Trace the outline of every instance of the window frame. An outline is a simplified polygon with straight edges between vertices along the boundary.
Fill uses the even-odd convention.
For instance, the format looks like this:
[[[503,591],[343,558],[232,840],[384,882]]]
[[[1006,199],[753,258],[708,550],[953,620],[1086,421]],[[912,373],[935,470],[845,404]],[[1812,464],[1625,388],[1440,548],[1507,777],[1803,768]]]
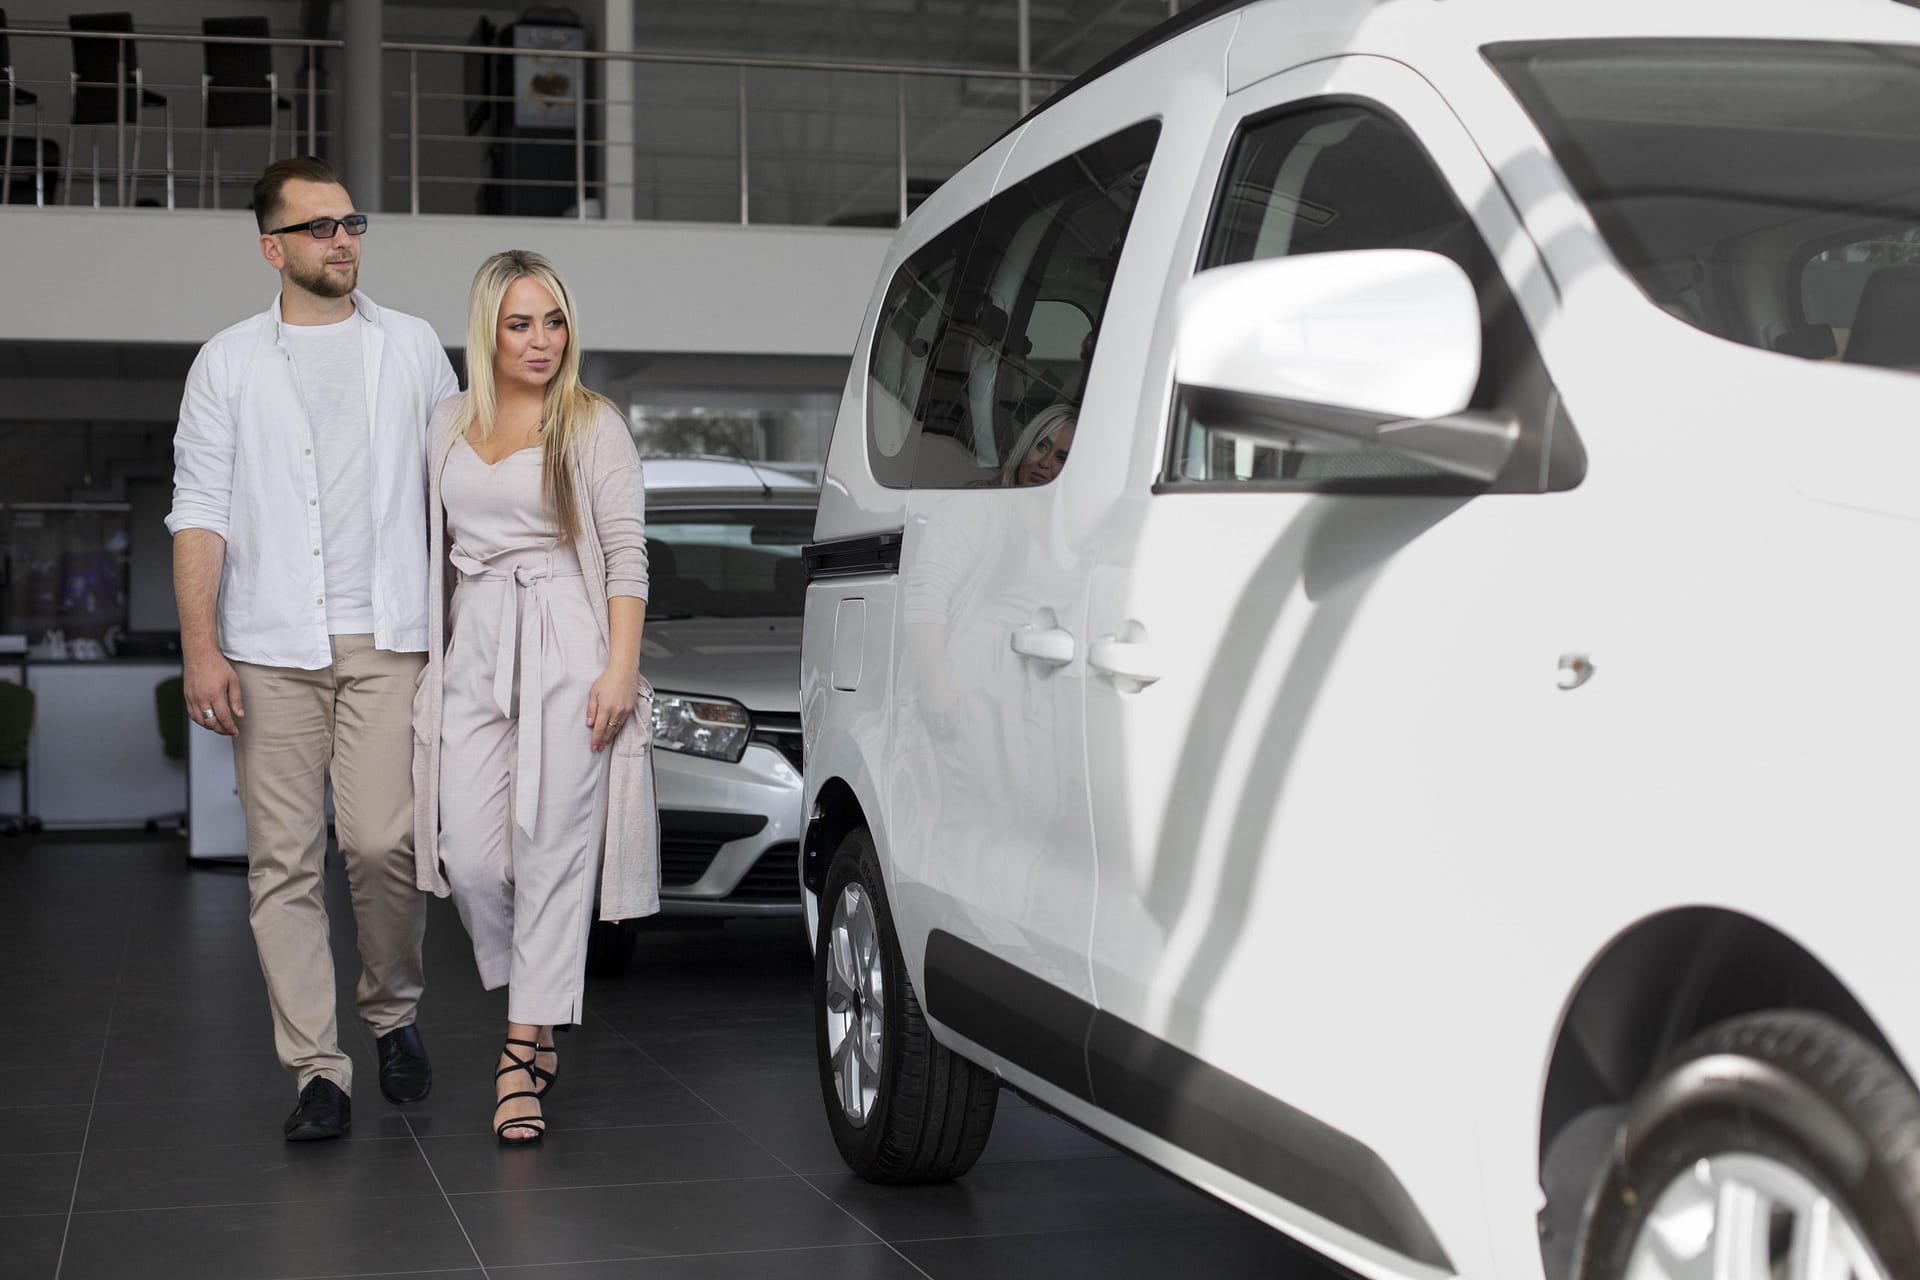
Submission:
[[[1204,225],[1192,248],[1185,279],[1190,280],[1202,270],[1218,229],[1245,141],[1251,132],[1280,120],[1345,107],[1366,111],[1400,131],[1417,151],[1478,244],[1486,281],[1473,279],[1481,317],[1483,380],[1487,378],[1489,354],[1503,347],[1502,393],[1490,408],[1511,408],[1519,422],[1519,441],[1502,475],[1489,484],[1449,475],[1307,480],[1261,479],[1227,480],[1181,478],[1179,469],[1185,449],[1182,397],[1177,375],[1168,377],[1166,408],[1162,418],[1164,441],[1151,491],[1153,495],[1244,494],[1470,497],[1483,494],[1560,492],[1579,487],[1586,475],[1587,454],[1541,353],[1539,343],[1487,237],[1419,131],[1391,104],[1364,93],[1331,89],[1246,112],[1235,119],[1208,197]],[[1518,392],[1525,404],[1508,405]],[[1494,315],[1491,302],[1499,302],[1502,314]],[[1495,333],[1496,324],[1504,325],[1508,332]]]
[[[862,432],[870,473],[883,488],[910,491],[919,436],[922,428],[932,362],[951,320],[954,304],[975,246],[988,201],[968,209],[932,235],[902,259],[886,283],[865,355],[862,394]],[[951,282],[945,297],[940,301],[914,404],[908,407],[908,426],[899,451],[890,455],[879,450],[874,425],[873,388],[880,349],[889,316],[887,302],[915,262],[930,251],[945,248],[956,235],[966,239],[965,248],[957,253]]]
[[[954,327],[957,304],[976,283],[983,301],[992,301],[986,287],[1004,262],[996,261],[984,280],[977,274],[981,235],[995,204],[1037,178],[1140,130],[1151,130],[1144,158],[1131,167],[1146,166],[1149,177],[1165,132],[1164,114],[1156,111],[1131,120],[1070,151],[1049,160],[1018,181],[997,182],[987,198],[964,211],[905,256],[887,280],[864,359],[866,384],[863,388],[862,427],[870,473],[885,490],[959,492],[979,482],[957,485],[920,483],[918,462],[933,382],[931,366]],[[886,304],[913,263],[967,225],[966,248],[956,263],[953,287],[942,301],[927,360],[905,440],[897,454],[887,456],[878,449],[874,427],[872,384],[888,313]],[[995,376],[1008,360],[1007,343],[1016,333],[1024,337],[1035,307],[1043,300],[1044,280],[1033,277],[1031,263],[1050,262],[1066,227],[1057,217],[1043,227],[1011,304],[995,353]],[[1083,397],[1098,344],[1100,322],[1087,315],[1096,344],[1077,374],[1080,393]],[[1138,208],[1137,196],[1119,249],[1122,257],[1133,242],[1134,214]],[[1076,301],[1067,303],[1086,316],[1085,308]],[[1106,298],[1111,298],[1112,280],[1107,281]],[[1020,357],[1030,375],[1032,366]]]

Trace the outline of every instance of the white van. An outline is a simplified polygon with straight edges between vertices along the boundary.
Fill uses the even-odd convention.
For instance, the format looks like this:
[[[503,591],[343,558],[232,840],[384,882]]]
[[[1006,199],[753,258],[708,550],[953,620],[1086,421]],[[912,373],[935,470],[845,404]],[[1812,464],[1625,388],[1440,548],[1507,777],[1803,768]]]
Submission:
[[[816,922],[821,1077],[830,1123],[851,1167],[880,1182],[954,1177],[981,1151],[1002,1081],[1369,1276],[1664,1280],[1914,1280],[1920,1263],[1920,749],[1920,11],[1901,1],[1270,0],[1198,6],[1036,111],[937,192],[899,232],[866,320],[828,460],[803,631],[804,873]]]

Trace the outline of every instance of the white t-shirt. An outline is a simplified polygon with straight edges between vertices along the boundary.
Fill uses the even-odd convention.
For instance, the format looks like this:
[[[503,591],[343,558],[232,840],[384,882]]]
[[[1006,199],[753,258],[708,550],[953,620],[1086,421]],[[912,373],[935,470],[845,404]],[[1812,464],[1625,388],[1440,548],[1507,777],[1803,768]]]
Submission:
[[[315,326],[284,325],[299,386],[311,426],[318,487],[327,621],[330,634],[371,634],[375,628],[372,596],[374,537],[370,496],[373,490],[361,317],[357,312],[344,322]]]

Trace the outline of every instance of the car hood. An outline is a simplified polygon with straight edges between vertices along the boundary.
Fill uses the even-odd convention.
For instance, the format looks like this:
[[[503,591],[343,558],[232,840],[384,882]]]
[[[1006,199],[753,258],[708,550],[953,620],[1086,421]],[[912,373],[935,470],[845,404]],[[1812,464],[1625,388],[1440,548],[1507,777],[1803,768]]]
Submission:
[[[693,619],[647,620],[644,629],[640,669],[657,690],[732,699],[752,710],[797,714],[802,619],[798,618],[764,618],[730,619]]]

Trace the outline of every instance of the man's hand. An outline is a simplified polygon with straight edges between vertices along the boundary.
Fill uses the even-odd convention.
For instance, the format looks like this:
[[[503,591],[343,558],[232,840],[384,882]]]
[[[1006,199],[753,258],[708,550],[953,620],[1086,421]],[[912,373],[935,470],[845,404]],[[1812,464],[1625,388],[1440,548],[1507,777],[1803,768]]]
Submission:
[[[216,651],[212,654],[186,657],[183,666],[184,695],[189,719],[195,724],[224,736],[237,736],[239,719],[244,717],[240,688],[236,673],[224,656]]]

